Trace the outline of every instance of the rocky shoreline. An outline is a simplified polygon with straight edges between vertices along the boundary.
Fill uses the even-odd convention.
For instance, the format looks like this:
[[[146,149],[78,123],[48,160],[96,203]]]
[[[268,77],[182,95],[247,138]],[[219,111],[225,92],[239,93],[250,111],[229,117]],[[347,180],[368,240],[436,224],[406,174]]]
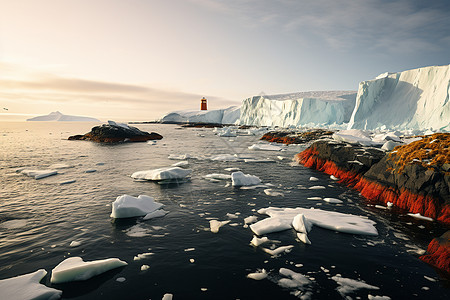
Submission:
[[[304,166],[318,170],[339,178],[340,182],[359,191],[361,195],[373,202],[396,207],[421,217],[427,217],[439,221],[445,227],[450,226],[450,168],[450,133],[439,133],[422,137],[418,140],[402,146],[397,146],[390,153],[374,147],[357,145],[328,139],[315,141],[304,151],[296,155],[295,160]],[[443,236],[433,239],[428,247],[427,254],[419,258],[450,275],[450,230]]]

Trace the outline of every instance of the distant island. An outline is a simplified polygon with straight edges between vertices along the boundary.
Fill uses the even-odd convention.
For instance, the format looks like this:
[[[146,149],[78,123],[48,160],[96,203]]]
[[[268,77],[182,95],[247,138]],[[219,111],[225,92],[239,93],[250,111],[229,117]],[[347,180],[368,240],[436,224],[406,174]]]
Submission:
[[[51,112],[50,114],[42,116],[38,116],[33,118],[28,119],[25,121],[51,121],[72,122],[101,122],[101,121],[95,118],[80,116],[65,115],[58,111],[54,112]]]

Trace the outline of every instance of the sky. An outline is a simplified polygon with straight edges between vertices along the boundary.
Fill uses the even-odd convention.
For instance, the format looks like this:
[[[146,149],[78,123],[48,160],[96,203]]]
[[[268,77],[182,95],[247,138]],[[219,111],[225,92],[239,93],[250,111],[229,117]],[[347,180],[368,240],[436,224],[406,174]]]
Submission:
[[[102,120],[133,121],[152,121],[171,111],[200,108],[201,97],[207,97],[209,109],[217,109],[239,104],[246,98],[263,93],[269,95],[306,91],[357,90],[359,82],[372,79],[383,72],[397,72],[426,66],[450,64],[450,0],[363,0],[165,0],[0,0],[0,121],[20,121],[33,116],[59,111],[65,114],[95,117]]]

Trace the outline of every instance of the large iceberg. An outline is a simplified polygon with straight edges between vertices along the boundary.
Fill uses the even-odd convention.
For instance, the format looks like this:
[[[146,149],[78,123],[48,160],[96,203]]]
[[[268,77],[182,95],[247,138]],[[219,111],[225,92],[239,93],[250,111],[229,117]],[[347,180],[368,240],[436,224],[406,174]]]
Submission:
[[[163,116],[159,121],[162,123],[203,123],[226,124],[233,124],[239,119],[240,115],[240,108],[236,106],[232,106],[226,109],[208,110],[183,110],[171,112]]]
[[[81,116],[65,115],[58,111],[54,112],[51,112],[50,114],[42,116],[38,116],[33,118],[27,119],[27,121],[53,121],[74,122],[99,122],[101,121],[95,118]]]
[[[449,99],[450,89],[450,65],[444,66],[432,66],[395,73],[385,73],[372,80],[360,82],[354,110],[347,129],[365,129],[369,130],[378,128],[405,129],[429,129],[450,131],[450,103]]]
[[[268,96],[255,96],[244,100],[241,107],[241,115],[239,120],[239,124],[244,125],[269,126],[277,126],[284,127],[306,125],[323,125],[340,124],[348,122],[353,111],[356,95],[356,91],[316,91],[314,92],[303,92],[288,94]]]

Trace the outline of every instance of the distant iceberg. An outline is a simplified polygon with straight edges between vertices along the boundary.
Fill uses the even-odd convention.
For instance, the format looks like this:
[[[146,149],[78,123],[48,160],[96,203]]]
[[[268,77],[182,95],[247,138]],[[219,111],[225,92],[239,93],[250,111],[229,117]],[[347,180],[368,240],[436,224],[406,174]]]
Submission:
[[[384,73],[372,80],[360,82],[355,107],[348,125],[348,129],[361,129],[370,130],[379,128],[400,130],[409,129],[430,129],[444,131],[450,131],[450,103],[449,99],[450,87],[450,65],[443,66],[432,66],[395,73]]]
[[[239,122],[240,125],[273,126],[287,127],[291,126],[320,125],[326,125],[348,123],[350,119],[355,103],[356,95],[356,91],[312,91],[278,95],[266,96],[256,96],[243,100]]]
[[[95,118],[79,116],[65,115],[58,111],[54,112],[49,113],[51,114],[36,117],[32,118],[26,120],[28,121],[51,121],[72,122],[101,122],[101,121]]]
[[[171,112],[163,116],[158,122],[165,123],[203,123],[226,124],[234,124],[239,119],[240,115],[240,107],[234,106],[225,109],[211,110],[183,110]]]

